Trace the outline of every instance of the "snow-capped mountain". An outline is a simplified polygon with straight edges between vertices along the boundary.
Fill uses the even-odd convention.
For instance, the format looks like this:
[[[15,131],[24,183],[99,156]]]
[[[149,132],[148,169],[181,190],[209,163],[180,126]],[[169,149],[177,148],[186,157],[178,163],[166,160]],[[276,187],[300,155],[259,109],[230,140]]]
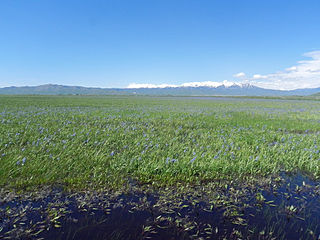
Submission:
[[[225,87],[223,88],[236,87],[247,88],[253,86],[249,83],[242,83],[232,82],[225,80],[226,81],[218,82],[209,81],[199,82],[192,82],[184,83],[179,85],[165,84],[140,84],[132,83],[134,84],[129,84],[127,88],[129,89],[146,88],[169,88],[198,87],[208,87],[212,88]]]

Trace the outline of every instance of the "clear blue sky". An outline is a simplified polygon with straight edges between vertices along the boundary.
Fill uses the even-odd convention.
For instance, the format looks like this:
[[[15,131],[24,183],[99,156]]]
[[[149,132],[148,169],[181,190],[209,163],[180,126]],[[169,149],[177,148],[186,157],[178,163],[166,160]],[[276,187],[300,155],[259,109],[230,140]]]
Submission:
[[[15,85],[36,85],[50,83],[70,85],[109,87],[126,87],[129,83],[172,84],[199,81],[238,81],[233,75],[243,71],[247,76],[272,74],[295,65],[306,57],[302,54],[320,50],[320,0],[298,0],[219,0],[125,0],[104,1],[90,0],[85,1],[55,0],[1,0],[0,5],[0,87]]]

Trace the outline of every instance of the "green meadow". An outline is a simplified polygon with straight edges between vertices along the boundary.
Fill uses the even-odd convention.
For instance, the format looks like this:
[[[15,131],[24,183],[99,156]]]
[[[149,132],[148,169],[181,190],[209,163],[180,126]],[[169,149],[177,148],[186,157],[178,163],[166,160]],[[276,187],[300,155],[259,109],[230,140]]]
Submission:
[[[255,180],[270,176],[276,176],[281,172],[301,172],[315,179],[320,179],[320,102],[311,100],[261,99],[231,98],[162,97],[80,96],[0,96],[0,186],[5,189],[21,191],[32,190],[42,186],[62,186],[71,190],[105,189],[116,190],[129,187],[132,180],[140,186],[151,185],[158,188],[181,185],[190,186],[219,181],[245,181]]]

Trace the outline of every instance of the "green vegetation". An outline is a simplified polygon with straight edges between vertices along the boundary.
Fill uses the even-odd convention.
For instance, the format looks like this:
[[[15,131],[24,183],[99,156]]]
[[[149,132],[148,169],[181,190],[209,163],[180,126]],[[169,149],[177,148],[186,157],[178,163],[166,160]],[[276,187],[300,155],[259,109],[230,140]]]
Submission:
[[[0,96],[0,187],[21,190],[32,189],[40,186],[61,184],[71,189],[118,189],[129,185],[133,181],[139,184],[151,184],[155,186],[173,186],[179,183],[191,185],[220,180],[247,180],[277,174],[281,171],[293,172],[299,170],[315,178],[320,178],[319,142],[320,123],[320,104],[316,101],[294,100],[228,98],[207,99],[139,97],[81,96]]]

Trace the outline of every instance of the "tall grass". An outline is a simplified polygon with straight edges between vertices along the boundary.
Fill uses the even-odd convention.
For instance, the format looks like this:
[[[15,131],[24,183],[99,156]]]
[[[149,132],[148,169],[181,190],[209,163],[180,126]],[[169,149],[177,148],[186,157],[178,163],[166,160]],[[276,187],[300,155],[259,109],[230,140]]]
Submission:
[[[140,184],[152,184],[157,186],[174,185],[178,183],[193,184],[209,181],[256,178],[284,171],[303,171],[316,178],[320,177],[319,133],[320,129],[320,105],[316,101],[245,99],[220,99],[210,100],[183,98],[172,98],[89,96],[0,96],[0,186],[15,189],[27,189],[45,185],[63,184],[69,188],[108,188],[117,189],[127,184],[130,179],[134,179]]]

